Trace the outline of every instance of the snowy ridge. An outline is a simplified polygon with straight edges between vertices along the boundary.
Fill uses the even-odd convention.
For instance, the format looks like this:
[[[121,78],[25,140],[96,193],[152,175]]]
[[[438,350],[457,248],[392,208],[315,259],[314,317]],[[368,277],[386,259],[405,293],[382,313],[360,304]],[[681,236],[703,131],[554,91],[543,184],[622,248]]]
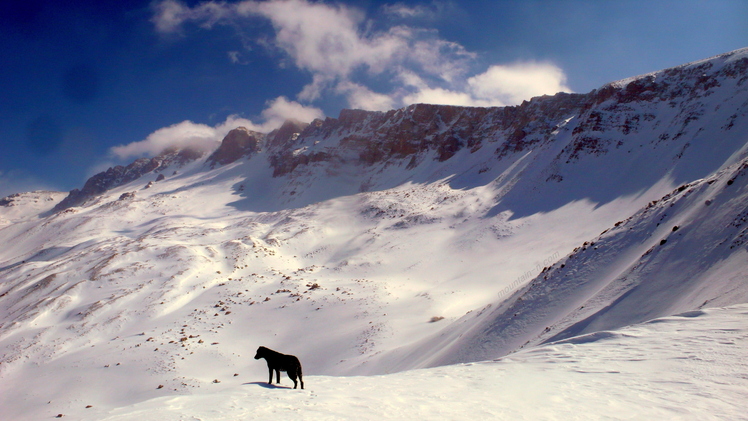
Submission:
[[[14,194],[0,200],[0,206],[3,210],[0,214],[0,227],[35,218],[39,215],[51,211],[53,207],[65,197],[65,194],[61,192],[38,191]]]
[[[304,408],[343,419],[347,406],[329,406],[333,397],[363,399],[335,385],[362,390],[390,380],[405,387],[444,375],[453,379],[469,372],[489,383],[501,382],[504,363],[446,367],[367,379],[324,376],[373,375],[510,356],[514,373],[539,377],[529,356],[540,355],[545,363],[573,358],[552,352],[560,346],[583,360],[589,342],[621,341],[628,348],[661,349],[662,343],[611,332],[655,318],[713,307],[739,306],[693,314],[708,321],[710,314],[728,314],[729,324],[744,321],[748,290],[745,256],[748,130],[748,48],[703,61],[609,85],[588,94],[534,98],[521,106],[489,109],[419,105],[383,113],[348,110],[337,118],[305,124],[290,122],[276,133],[235,132],[218,155],[200,157],[177,151],[101,174],[62,204],[63,194],[32,192],[2,200],[0,210],[0,284],[0,408],[13,419],[45,419],[61,413],[87,419],[134,419],[169,402],[157,419],[182,419],[181,405],[197,414],[227,396],[235,407],[221,409],[215,420],[246,417],[241,399],[263,399],[283,390],[261,388],[268,372],[252,356],[259,344],[300,357],[310,394]],[[720,402],[699,401],[700,409],[729,414],[736,399],[728,392]],[[715,376],[741,388],[746,378],[715,369]],[[720,348],[724,363],[734,365],[746,355]],[[657,411],[667,417],[675,412],[672,402],[659,401]],[[494,407],[485,415],[515,413],[520,407]],[[314,406],[319,393],[328,393],[322,407]],[[597,379],[621,394],[612,381]],[[561,370],[557,378],[559,385],[569,372]],[[673,348],[662,359],[677,358]],[[697,347],[711,342],[699,336]],[[629,373],[643,370],[634,362]]]

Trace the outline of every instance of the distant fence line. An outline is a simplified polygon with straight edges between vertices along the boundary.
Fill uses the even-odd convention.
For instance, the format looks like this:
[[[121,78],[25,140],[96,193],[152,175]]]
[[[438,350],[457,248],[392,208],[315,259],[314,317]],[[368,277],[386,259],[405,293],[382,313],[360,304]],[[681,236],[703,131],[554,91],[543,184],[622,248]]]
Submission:
[[[555,253],[541,262],[536,264],[536,266],[529,270],[525,272],[519,277],[513,281],[510,285],[507,286],[498,293],[498,297],[501,298],[510,293],[516,289],[525,282],[533,277],[537,275],[538,272],[542,270],[542,269],[551,265],[557,261],[559,257],[559,252],[555,252]]]

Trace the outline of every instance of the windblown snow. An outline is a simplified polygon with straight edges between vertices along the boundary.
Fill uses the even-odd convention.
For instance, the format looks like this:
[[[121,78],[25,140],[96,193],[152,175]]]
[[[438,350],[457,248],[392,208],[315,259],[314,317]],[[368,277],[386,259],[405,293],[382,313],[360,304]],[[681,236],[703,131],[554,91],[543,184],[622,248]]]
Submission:
[[[536,98],[516,109],[480,109],[418,105],[386,113],[349,112],[349,117],[318,122],[279,145],[253,143],[250,154],[224,165],[209,165],[207,157],[166,165],[64,209],[55,208],[68,194],[53,192],[28,192],[0,200],[0,397],[0,419],[183,420],[229,420],[250,418],[333,419],[487,418],[516,419],[745,419],[742,403],[748,395],[748,243],[748,48],[710,59],[611,84],[585,95]],[[268,387],[266,365],[252,358],[260,345],[300,357],[306,390],[287,390],[290,380]]]

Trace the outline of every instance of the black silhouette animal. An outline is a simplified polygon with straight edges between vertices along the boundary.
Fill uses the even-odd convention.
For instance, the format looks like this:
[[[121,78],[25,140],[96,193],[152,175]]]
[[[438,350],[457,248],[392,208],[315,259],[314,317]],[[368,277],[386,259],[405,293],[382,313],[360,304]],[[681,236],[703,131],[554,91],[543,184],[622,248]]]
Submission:
[[[304,389],[304,384],[302,378],[302,369],[300,361],[296,356],[283,354],[260,345],[254,358],[257,360],[263,358],[266,360],[269,372],[269,379],[268,384],[272,384],[273,374],[274,370],[276,373],[276,383],[280,383],[280,372],[282,371],[287,372],[288,376],[294,383],[294,389],[297,389],[297,376],[301,385],[301,389]]]

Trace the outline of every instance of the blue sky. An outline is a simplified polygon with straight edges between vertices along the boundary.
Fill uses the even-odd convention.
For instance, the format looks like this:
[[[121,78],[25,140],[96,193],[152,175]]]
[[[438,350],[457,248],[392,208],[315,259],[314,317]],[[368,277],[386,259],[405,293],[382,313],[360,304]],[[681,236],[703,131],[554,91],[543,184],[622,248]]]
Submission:
[[[337,116],[341,108],[390,109],[416,102],[448,103],[459,105],[511,105],[535,95],[563,91],[587,92],[608,82],[677,65],[748,46],[748,1],[641,1],[364,1],[317,2],[306,0],[236,1],[213,2],[168,0],[142,1],[2,0],[0,10],[0,195],[37,189],[69,190],[81,186],[92,173],[156,153],[168,144],[189,144],[212,148],[228,130],[239,124],[268,131],[290,116],[306,120],[323,116]]]

